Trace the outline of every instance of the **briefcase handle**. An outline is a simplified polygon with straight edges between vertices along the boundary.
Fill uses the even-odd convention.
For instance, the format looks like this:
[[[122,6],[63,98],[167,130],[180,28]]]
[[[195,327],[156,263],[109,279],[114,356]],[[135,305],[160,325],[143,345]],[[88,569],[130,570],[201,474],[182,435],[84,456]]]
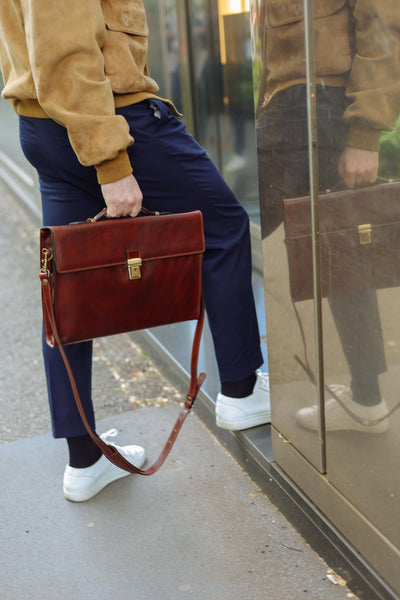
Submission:
[[[162,466],[170,452],[182,426],[193,405],[202,384],[206,376],[204,372],[197,376],[197,369],[200,343],[204,320],[204,304],[201,298],[200,313],[198,318],[193,341],[191,359],[191,376],[189,388],[183,407],[179,414],[174,426],[166,443],[158,458],[151,466],[144,470],[137,468],[124,458],[114,446],[105,443],[92,429],[87,419],[80,397],[71,367],[58,333],[51,297],[51,286],[48,272],[46,268],[42,268],[39,275],[41,281],[43,304],[47,314],[55,341],[65,365],[76,404],[83,423],[89,435],[109,461],[118,467],[133,474],[152,475]]]
[[[170,214],[168,212],[152,211],[142,206],[140,212],[144,213],[149,216],[156,216]],[[107,213],[107,207],[103,209],[96,215],[92,218],[87,219],[87,221],[92,222],[96,222],[106,215]]]
[[[390,183],[395,183],[399,181],[398,179],[389,178],[389,179],[383,178],[385,177],[378,176],[374,182],[365,184],[361,186],[357,186],[357,188],[348,188],[342,179],[340,179],[331,187],[324,190],[323,193],[326,194],[332,193],[338,191],[344,191],[353,189],[368,188],[378,185]]]

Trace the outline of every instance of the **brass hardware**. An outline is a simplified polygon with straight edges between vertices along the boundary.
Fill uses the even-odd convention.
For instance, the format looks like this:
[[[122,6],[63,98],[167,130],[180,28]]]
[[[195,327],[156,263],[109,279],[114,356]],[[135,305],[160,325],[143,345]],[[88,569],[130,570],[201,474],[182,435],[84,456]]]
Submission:
[[[360,244],[367,244],[371,243],[371,238],[372,228],[371,224],[363,224],[358,226],[359,237],[360,239]]]
[[[128,258],[127,262],[129,277],[130,280],[140,279],[141,277],[141,270],[140,268],[142,264],[142,262],[141,258],[135,257],[137,258]]]
[[[46,273],[49,278],[50,275],[48,265],[52,258],[52,252],[45,248],[42,251],[43,259],[42,257],[41,271],[42,273]]]

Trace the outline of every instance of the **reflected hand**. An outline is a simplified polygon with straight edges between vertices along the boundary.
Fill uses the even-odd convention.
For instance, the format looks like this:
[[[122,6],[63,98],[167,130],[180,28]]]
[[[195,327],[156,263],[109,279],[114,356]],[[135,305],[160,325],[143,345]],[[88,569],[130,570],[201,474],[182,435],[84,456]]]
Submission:
[[[111,183],[101,185],[101,189],[107,208],[107,217],[113,218],[116,217],[130,216],[135,217],[141,210],[143,196],[137,181],[133,175],[130,175],[121,179]]]
[[[339,175],[348,188],[352,188],[363,185],[375,183],[378,175],[379,155],[378,151],[371,151],[350,147],[346,147],[340,158],[339,165]]]

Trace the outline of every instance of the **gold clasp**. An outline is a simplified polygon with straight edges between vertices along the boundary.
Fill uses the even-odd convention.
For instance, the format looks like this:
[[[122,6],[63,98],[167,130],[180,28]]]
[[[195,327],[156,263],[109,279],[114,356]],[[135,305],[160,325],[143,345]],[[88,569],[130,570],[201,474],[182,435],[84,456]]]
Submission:
[[[46,248],[45,248],[43,249],[42,250],[42,254],[43,256],[41,264],[41,271],[42,273],[46,273],[49,278],[50,275],[48,265],[53,256],[52,257],[52,252]]]
[[[363,224],[358,226],[358,231],[360,240],[360,244],[367,244],[371,243],[371,238],[372,228],[371,224]]]
[[[140,268],[142,264],[142,262],[141,258],[137,257],[133,258],[129,258],[127,261],[128,271],[130,281],[131,280],[140,279],[141,277],[141,270]]]

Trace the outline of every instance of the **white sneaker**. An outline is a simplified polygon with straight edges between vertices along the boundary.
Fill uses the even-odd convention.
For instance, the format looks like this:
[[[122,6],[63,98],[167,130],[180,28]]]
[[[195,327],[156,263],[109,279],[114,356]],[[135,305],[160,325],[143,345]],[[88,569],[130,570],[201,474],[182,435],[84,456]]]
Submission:
[[[75,468],[67,465],[64,473],[63,484],[63,491],[66,499],[75,502],[80,502],[88,500],[94,496],[110,483],[120,478],[130,475],[130,473],[113,465],[103,454],[98,461],[92,466],[85,468]],[[132,445],[121,447],[113,444],[116,449],[132,464],[139,469],[145,461],[145,451],[141,446]],[[100,436],[105,442],[108,437],[114,437],[118,432],[114,429],[105,433]]]
[[[269,423],[271,417],[270,404],[269,381],[268,375],[257,371],[257,379],[252,394],[244,398],[232,398],[219,393],[217,397],[216,408],[216,425],[221,428],[234,431],[245,429],[263,424]]]
[[[386,432],[390,426],[387,418],[374,425],[363,425],[350,416],[333,397],[325,403],[325,414],[326,430],[331,431],[350,430],[378,434]],[[351,389],[348,387],[340,385],[331,385],[332,389],[340,398],[352,412],[362,419],[373,420],[378,419],[388,412],[388,408],[383,398],[379,404],[372,406],[364,406],[353,401]],[[307,429],[316,430],[319,428],[318,413],[317,405],[303,408],[298,411],[296,415],[296,420],[299,425]]]

